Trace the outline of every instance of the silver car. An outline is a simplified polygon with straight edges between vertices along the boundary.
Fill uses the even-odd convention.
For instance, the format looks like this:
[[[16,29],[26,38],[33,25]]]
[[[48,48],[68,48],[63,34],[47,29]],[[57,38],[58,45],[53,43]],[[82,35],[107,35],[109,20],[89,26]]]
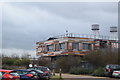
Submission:
[[[113,71],[112,75],[113,77],[117,77],[120,78],[120,70],[116,71]]]

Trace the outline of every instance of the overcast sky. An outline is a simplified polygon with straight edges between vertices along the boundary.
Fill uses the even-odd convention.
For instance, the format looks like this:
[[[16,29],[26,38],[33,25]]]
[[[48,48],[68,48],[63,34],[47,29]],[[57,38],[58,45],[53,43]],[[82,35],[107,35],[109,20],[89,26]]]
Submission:
[[[3,51],[8,54],[13,53],[12,51],[20,51],[24,52],[25,51],[29,53],[29,51],[33,55],[35,56],[36,41],[42,41],[47,39],[50,37],[59,35],[67,33],[64,31],[68,30],[70,34],[71,33],[90,34],[92,33],[91,29],[91,25],[94,23],[98,23],[100,26],[100,34],[103,35],[109,35],[109,27],[112,26],[117,26],[118,24],[118,3],[116,2],[70,2],[62,2],[48,2],[45,3],[41,2],[18,2],[14,3],[5,3],[2,9],[2,29],[3,33],[2,38],[3,42]]]

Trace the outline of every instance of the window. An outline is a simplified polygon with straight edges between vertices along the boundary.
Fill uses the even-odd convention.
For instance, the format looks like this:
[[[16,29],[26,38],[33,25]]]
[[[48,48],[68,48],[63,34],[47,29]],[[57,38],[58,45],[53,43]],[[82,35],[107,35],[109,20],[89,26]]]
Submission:
[[[13,76],[19,76],[17,72],[10,72],[9,74]]]
[[[37,73],[35,71],[31,71],[30,74],[36,75]]]
[[[83,44],[83,49],[87,50],[90,49],[90,44],[84,43]]]
[[[65,49],[65,43],[61,43],[59,44],[60,48],[61,49]]]
[[[4,73],[6,72],[2,72],[2,75],[6,74]]]
[[[47,51],[49,51],[49,52],[53,51],[53,45],[47,45]]]
[[[26,71],[17,71],[17,73],[20,75],[29,73]]]
[[[36,72],[40,73],[44,73],[44,72],[40,70],[36,70]]]
[[[72,48],[78,50],[79,48],[79,43],[73,43]]]
[[[58,44],[55,44],[55,46],[54,50],[57,51],[59,50],[59,48]]]

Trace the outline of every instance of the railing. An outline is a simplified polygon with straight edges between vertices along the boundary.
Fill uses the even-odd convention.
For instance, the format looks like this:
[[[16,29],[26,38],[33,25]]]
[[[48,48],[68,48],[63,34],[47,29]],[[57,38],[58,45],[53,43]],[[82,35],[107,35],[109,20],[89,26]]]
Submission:
[[[118,37],[106,36],[98,35],[94,35],[82,34],[72,33],[68,33],[66,34],[55,36],[53,37],[57,38],[70,37],[74,37],[87,38],[96,39],[109,40],[118,40]]]

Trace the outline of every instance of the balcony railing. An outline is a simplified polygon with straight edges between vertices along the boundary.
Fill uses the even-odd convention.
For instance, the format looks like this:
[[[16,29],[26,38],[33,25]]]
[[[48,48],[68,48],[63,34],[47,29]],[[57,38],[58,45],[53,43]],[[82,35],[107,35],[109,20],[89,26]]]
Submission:
[[[57,38],[70,37],[74,37],[87,38],[96,39],[109,40],[118,40],[118,37],[116,36],[108,36],[96,35],[83,34],[72,33],[68,33],[66,34],[55,36],[53,37]]]

